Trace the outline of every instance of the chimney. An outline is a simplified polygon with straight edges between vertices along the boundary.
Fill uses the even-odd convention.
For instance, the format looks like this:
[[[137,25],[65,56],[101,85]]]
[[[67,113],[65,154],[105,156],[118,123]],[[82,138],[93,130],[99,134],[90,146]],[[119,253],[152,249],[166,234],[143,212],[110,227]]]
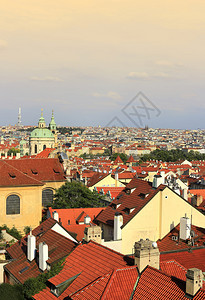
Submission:
[[[121,227],[123,224],[123,217],[121,213],[117,212],[116,211],[114,218],[114,240],[121,240],[122,238]]]
[[[90,224],[91,220],[91,219],[88,215],[84,217],[84,224],[88,224],[86,225]]]
[[[53,219],[54,219],[59,222],[59,215],[57,211],[53,211],[52,213]]]
[[[36,237],[33,235],[32,234],[31,230],[30,233],[27,238],[27,258],[30,262],[31,261],[35,259],[36,247]]]
[[[180,218],[180,239],[185,240],[186,240],[190,237],[191,225],[191,221],[190,219],[186,217],[186,213],[185,216],[185,217]]]
[[[5,158],[7,158],[7,152],[5,152]]]
[[[16,155],[16,159],[20,159],[20,153],[17,152]]]
[[[138,268],[140,273],[142,272],[147,265],[151,266],[157,269],[159,269],[159,259],[160,255],[158,247],[156,242],[151,241],[148,239],[145,240],[141,239],[139,240],[141,241],[136,242],[134,246],[135,253],[134,254],[135,260],[135,264],[136,264]]]
[[[101,244],[102,231],[100,226],[89,226],[85,228],[84,233],[84,239],[86,242],[90,242],[88,241],[92,240],[100,244]]]
[[[203,196],[201,195],[197,195],[196,198],[196,205],[199,206],[200,206],[203,201]]]
[[[39,268],[43,271],[45,271],[47,267],[47,262],[46,262],[48,259],[48,246],[45,242],[41,242],[39,245]]]
[[[164,184],[164,177],[163,177],[160,175],[154,175],[153,180],[152,187],[157,188],[161,185],[159,184]]]
[[[188,295],[195,296],[195,295],[203,285],[203,275],[202,271],[196,268],[191,268],[187,270],[186,279],[186,292]]]

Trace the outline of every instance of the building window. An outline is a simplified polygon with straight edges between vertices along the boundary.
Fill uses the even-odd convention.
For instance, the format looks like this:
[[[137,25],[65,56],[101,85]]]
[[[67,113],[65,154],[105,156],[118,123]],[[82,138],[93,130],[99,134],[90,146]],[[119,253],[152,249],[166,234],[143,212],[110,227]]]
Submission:
[[[35,153],[37,153],[37,145],[35,145]]]
[[[44,145],[43,148],[44,151],[46,149],[46,145]]]
[[[20,214],[20,199],[18,195],[11,195],[7,197],[6,202],[6,213],[7,215]]]
[[[52,204],[53,202],[53,190],[51,189],[46,189],[42,191],[42,206],[45,207],[46,207]]]

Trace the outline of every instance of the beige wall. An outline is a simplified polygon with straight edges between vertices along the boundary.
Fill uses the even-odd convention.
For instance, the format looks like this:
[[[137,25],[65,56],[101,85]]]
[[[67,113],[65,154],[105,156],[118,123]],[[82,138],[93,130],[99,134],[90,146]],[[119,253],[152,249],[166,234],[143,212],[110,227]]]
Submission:
[[[115,179],[112,178],[111,175],[110,173],[109,175],[94,185],[94,186],[88,188],[93,191],[94,187],[116,187],[114,186],[120,187],[124,187],[124,184],[123,184],[119,181],[116,182]],[[102,174],[103,176],[103,173]]]
[[[201,227],[205,228],[205,216],[193,207],[187,202],[168,188],[166,188],[160,192],[122,229],[122,254],[128,254],[132,253],[134,244],[137,241],[142,238],[143,239],[149,238],[151,240],[155,241],[162,238],[175,226],[180,223],[180,218],[186,215],[190,218],[192,214],[192,224]]]
[[[35,187],[15,187],[1,188],[0,191],[0,221],[1,225],[6,224],[10,229],[14,225],[18,230],[23,231],[25,226],[30,226],[34,228],[39,225],[42,215],[42,208],[41,204],[42,198],[42,186]],[[20,198],[20,214],[12,215],[6,215],[6,201],[7,197],[12,194],[17,194]]]
[[[31,187],[33,186],[19,187],[12,187],[0,188],[0,225],[6,224],[10,229],[14,225],[19,231],[23,232],[25,226],[30,226],[32,229],[38,226],[42,218],[42,190],[49,188],[53,189],[58,189],[65,182],[47,182],[42,186],[37,186]],[[6,215],[6,201],[7,197],[12,194],[17,194],[20,198],[20,214],[10,215]]]

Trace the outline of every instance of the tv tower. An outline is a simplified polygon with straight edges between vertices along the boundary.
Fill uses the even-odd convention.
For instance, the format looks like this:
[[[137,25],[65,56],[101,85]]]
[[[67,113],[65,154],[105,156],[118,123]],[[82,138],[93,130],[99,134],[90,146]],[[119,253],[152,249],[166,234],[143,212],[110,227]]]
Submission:
[[[22,126],[21,121],[21,108],[19,107],[18,117],[18,121],[17,126],[20,127]]]

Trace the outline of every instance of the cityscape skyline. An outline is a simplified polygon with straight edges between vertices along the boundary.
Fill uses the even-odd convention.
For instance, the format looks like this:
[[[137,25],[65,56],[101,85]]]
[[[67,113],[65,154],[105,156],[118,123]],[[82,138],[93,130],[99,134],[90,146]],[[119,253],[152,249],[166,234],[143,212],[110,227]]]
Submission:
[[[1,120],[0,125],[16,124],[18,107],[22,107],[22,124],[27,125],[35,125],[40,113],[40,108],[44,109],[46,119],[50,117],[53,108],[57,124],[64,126],[106,126],[116,115],[127,127],[134,126],[122,113],[123,108],[140,92],[144,93],[148,98],[162,113],[157,117],[153,116],[143,122],[150,127],[157,128],[183,128],[192,129],[203,128],[204,92],[204,44],[203,40],[205,28],[204,15],[205,3],[201,1],[194,2],[182,0],[180,3],[175,0],[171,2],[158,1],[154,3],[147,1],[138,3],[134,1],[103,1],[69,2],[62,0],[57,3],[53,1],[28,1],[22,0],[17,3],[9,1],[1,4],[0,33],[0,62],[2,71],[0,75],[1,105]]]

